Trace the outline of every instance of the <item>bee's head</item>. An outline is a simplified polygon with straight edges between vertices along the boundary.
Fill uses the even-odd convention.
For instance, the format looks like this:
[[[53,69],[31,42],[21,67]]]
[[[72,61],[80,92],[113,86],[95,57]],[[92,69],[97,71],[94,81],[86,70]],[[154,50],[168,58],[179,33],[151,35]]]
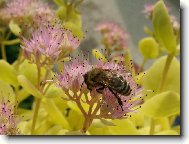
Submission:
[[[96,68],[92,69],[92,70],[87,72],[87,73],[83,75],[84,79],[85,82],[93,80],[91,81],[93,81],[95,77],[101,73],[102,73],[102,70],[97,68]]]

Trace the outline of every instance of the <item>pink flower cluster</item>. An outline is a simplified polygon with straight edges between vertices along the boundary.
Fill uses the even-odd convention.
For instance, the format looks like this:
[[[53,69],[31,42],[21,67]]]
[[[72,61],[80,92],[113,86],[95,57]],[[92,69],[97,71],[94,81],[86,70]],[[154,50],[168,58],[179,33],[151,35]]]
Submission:
[[[56,75],[56,76],[58,80],[57,84],[61,87],[66,91],[70,89],[71,90],[74,92],[78,92],[79,91],[84,80],[83,76],[86,72],[90,71],[92,67],[91,66],[87,61],[82,61],[78,59],[73,60],[70,64],[64,66],[64,72]]]
[[[27,58],[34,63],[38,63],[42,65],[49,65],[54,64],[58,61],[62,59],[67,55],[73,50],[74,50],[79,46],[80,42],[78,38],[74,36],[73,36],[72,32],[61,27],[61,25],[57,24],[56,25],[52,25],[48,23],[46,26],[44,24],[39,26],[39,28],[32,33],[32,37],[29,39],[27,39],[23,38],[22,45],[21,47],[24,49],[24,53]]]
[[[12,105],[7,102],[7,103],[2,100],[2,102],[0,104],[0,135],[15,135],[19,134],[19,131],[17,127],[17,123],[18,121],[16,117],[13,112]]]
[[[6,4],[6,8],[5,6],[1,11],[0,9],[0,18],[4,20],[8,20],[13,19],[17,22],[20,23],[25,21],[23,19],[27,18],[29,20],[35,20],[35,18],[36,16],[47,17],[51,16],[52,18],[55,13],[49,6],[47,3],[40,2],[39,0],[12,0]]]
[[[113,93],[107,88],[103,91],[103,95],[101,103],[100,114],[101,117],[105,118],[114,119],[119,118],[123,118],[124,116],[128,116],[127,114],[131,112],[135,112],[137,110],[132,108],[136,108],[136,106],[140,105],[143,103],[143,99],[140,98],[138,99],[133,100],[133,97],[134,98],[143,91],[143,89],[138,87],[138,86],[134,80],[130,72],[127,71],[123,65],[119,65],[112,62],[103,63],[99,61],[99,62],[97,65],[97,67],[104,69],[108,69],[112,71],[115,71],[125,79],[123,80],[126,80],[128,85],[129,85],[132,90],[130,95],[128,96],[126,96],[119,94],[118,95],[123,103],[123,106],[121,107],[118,102],[117,99]]]
[[[102,95],[103,95],[101,100],[100,101],[100,115],[98,115],[102,118],[107,118],[111,119],[122,118],[129,115],[126,115],[130,112],[134,112],[136,107],[137,106],[143,103],[143,100],[136,97],[136,95],[140,93],[143,89],[139,88],[135,81],[133,79],[130,73],[126,71],[125,67],[121,65],[115,64],[111,62],[104,63],[100,61],[95,65],[89,65],[88,61],[84,61],[78,60],[77,59],[70,62],[72,63],[66,66],[65,64],[64,72],[61,73],[57,75],[57,82],[59,86],[65,90],[70,90],[76,93],[83,87],[85,90],[87,86],[84,82],[84,77],[83,79],[84,74],[93,69],[94,68],[108,69],[109,70],[114,71],[123,76],[124,80],[125,79],[132,90],[131,94],[128,96],[118,95],[123,103],[123,106],[121,107],[118,102],[117,99],[113,93],[107,88],[104,89]],[[97,95],[99,95],[96,91],[94,86],[94,90],[91,91],[91,97],[93,97]]]
[[[128,45],[127,41],[128,37],[128,35],[121,27],[116,24],[112,22],[105,22],[98,24],[96,28],[96,30],[101,32],[103,36],[104,40],[103,41],[106,46],[107,44],[107,46],[112,48],[112,47],[116,50],[127,49]]]

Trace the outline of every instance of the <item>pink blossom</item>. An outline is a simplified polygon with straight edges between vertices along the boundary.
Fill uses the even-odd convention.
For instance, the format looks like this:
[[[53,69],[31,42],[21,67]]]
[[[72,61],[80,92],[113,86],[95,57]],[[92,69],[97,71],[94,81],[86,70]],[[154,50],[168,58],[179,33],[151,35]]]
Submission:
[[[12,0],[5,5],[7,6],[3,8],[0,12],[0,17],[5,20],[9,20],[13,18],[16,21],[20,23],[21,22],[23,22],[23,19],[28,18],[28,20],[34,20],[36,16],[42,16],[40,17],[49,16],[53,16],[55,13],[49,6],[47,3],[40,2],[39,0]]]
[[[108,69],[114,71],[123,77],[124,79],[130,87],[132,91],[131,91],[130,95],[126,96],[119,94],[117,95],[120,97],[123,104],[124,105],[120,106],[116,97],[115,96],[108,88],[104,89],[101,104],[100,113],[101,117],[105,118],[109,118],[113,119],[118,118],[123,118],[124,116],[128,116],[127,114],[131,112],[135,112],[136,108],[136,106],[140,105],[144,102],[143,101],[141,98],[137,98],[135,97],[143,91],[142,87],[141,89],[134,80],[130,72],[127,71],[123,65],[114,64],[113,62],[109,62],[104,64],[101,62],[100,61],[97,65],[101,68],[104,69]]]
[[[74,92],[75,92],[79,91],[81,87],[84,80],[83,76],[87,71],[91,70],[91,65],[86,61],[82,61],[78,59],[73,60],[70,64],[66,65],[65,64],[64,70],[65,71],[61,73],[56,76],[58,81],[57,84],[65,90],[69,90],[69,89],[73,91]]]
[[[24,49],[24,53],[26,57],[34,63],[40,63],[41,65],[48,64],[46,65],[53,64],[62,59],[72,51],[76,49],[79,46],[80,42],[78,38],[73,36],[72,32],[64,29],[58,24],[54,25],[50,25],[49,23],[45,26],[44,24],[39,26],[39,28],[32,33],[32,37],[29,39],[23,38],[22,46],[20,46]]]
[[[84,90],[82,89],[89,91],[86,93],[90,92],[90,99],[100,94],[95,90],[99,88],[97,87],[99,86],[94,87],[91,91],[89,90],[84,82],[84,75],[95,68],[99,68],[107,70],[107,69],[118,74],[122,76],[129,86],[132,91],[131,92],[128,96],[125,96],[120,94],[116,95],[120,98],[122,102],[122,106],[118,101],[118,100],[111,90],[107,87],[103,89],[102,96],[101,100],[99,100],[100,104],[100,115],[98,115],[102,118],[108,118],[112,119],[119,118],[123,118],[128,115],[128,113],[136,111],[136,106],[142,104],[143,100],[136,97],[143,89],[139,88],[132,76],[131,73],[128,72],[123,65],[119,65],[112,62],[102,63],[104,62],[100,61],[95,65],[89,65],[87,61],[83,61],[76,59],[69,63],[71,64],[65,65],[64,72],[61,73],[56,76],[58,81],[57,84],[66,91],[70,90],[76,93],[80,90]],[[82,87],[83,89],[80,88]]]
[[[101,32],[104,38],[104,43],[109,46],[114,47],[114,48],[119,50],[122,49],[127,49],[128,45],[127,43],[128,35],[121,27],[116,24],[112,22],[104,22],[99,24],[98,24],[96,28],[96,30]]]
[[[17,118],[14,114],[12,107],[12,105],[7,102],[7,103],[2,100],[2,102],[0,104],[0,135],[15,135],[19,134],[19,131],[17,127],[17,122],[18,122]]]

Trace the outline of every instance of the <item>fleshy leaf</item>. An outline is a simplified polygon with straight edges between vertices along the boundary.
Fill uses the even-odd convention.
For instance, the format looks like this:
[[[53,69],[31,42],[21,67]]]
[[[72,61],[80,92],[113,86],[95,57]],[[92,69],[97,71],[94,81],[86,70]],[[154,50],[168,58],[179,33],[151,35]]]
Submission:
[[[61,111],[59,109],[56,105],[54,101],[51,99],[44,99],[43,101],[45,108],[50,116],[53,122],[57,124],[62,126],[62,127],[66,129],[70,129],[70,126],[68,122]]]
[[[38,98],[42,98],[43,96],[41,92],[27,79],[24,75],[20,75],[17,77],[20,84],[24,89],[34,96]]]
[[[171,129],[174,130],[180,135],[181,134],[180,129],[180,125],[176,125],[178,126],[175,126]]]
[[[153,90],[157,91],[159,89],[163,71],[166,61],[167,56],[165,56],[160,58],[145,72],[145,76],[143,73],[143,78],[141,78],[141,83],[144,88],[144,89],[149,90]],[[173,58],[172,63],[171,61],[170,67],[168,71],[166,80],[164,86],[164,90],[170,90],[174,91],[178,93],[180,93],[180,64],[177,58]]]
[[[61,97],[66,97],[66,96],[62,89],[56,86],[54,85],[56,84],[54,84],[50,86],[45,95],[46,98],[50,98]]]
[[[107,126],[103,124],[101,120],[97,119],[94,119],[92,123],[92,127],[98,128],[102,128]]]
[[[89,132],[93,135],[138,135],[140,134],[138,130],[135,127],[135,126],[130,120],[126,119],[123,119],[119,120],[115,120],[111,121],[117,126],[110,126],[112,127],[108,126],[99,128],[92,126],[91,127],[89,130]]]
[[[17,72],[16,71],[10,64],[3,60],[0,60],[0,72],[1,70],[0,75],[0,79],[10,84],[11,84],[16,87],[17,86],[18,86],[17,76]]]
[[[18,24],[16,24],[12,19],[9,24],[9,29],[10,27],[11,32],[17,36],[19,36],[21,31],[21,29]]]
[[[56,5],[59,6],[65,6],[65,4],[63,0],[53,0]]]
[[[107,126],[116,126],[111,120],[101,119],[100,119],[103,124]]]
[[[68,101],[67,104],[71,109],[76,111],[80,113],[81,113],[81,112],[76,103],[72,101]]]
[[[26,89],[22,89],[18,91],[18,102],[20,102],[28,97],[29,95],[28,91],[24,90]]]
[[[156,58],[159,54],[159,50],[158,45],[154,38],[150,37],[145,37],[147,38],[142,38],[144,39],[140,40],[139,45],[139,49],[144,58],[149,59],[151,59]]]
[[[178,135],[178,132],[174,130],[165,130],[167,131],[162,131],[155,134],[156,135]]]
[[[143,110],[144,114],[153,118],[158,118],[165,117],[173,115],[180,113],[180,98],[179,94],[173,91],[168,91],[155,95],[150,99],[144,103],[142,107],[142,112]]]
[[[37,83],[37,68],[35,64],[31,64],[28,60],[25,60],[21,65],[20,63],[19,69],[19,73],[25,76],[32,84],[36,85]],[[43,68],[41,68],[41,78],[42,80],[45,75],[45,69]]]
[[[76,37],[80,40],[82,40],[84,36],[84,34],[81,27],[80,27],[76,24],[73,22],[69,22],[71,21],[67,22],[64,24],[64,28],[68,29],[69,30],[73,33],[74,36],[78,36]]]
[[[46,136],[46,133],[50,128],[52,124],[52,123],[47,120],[47,118],[46,116],[44,120],[40,122],[40,126],[39,124],[38,126],[35,130],[35,135],[45,134]],[[55,132],[54,135],[56,134]]]
[[[173,29],[168,12],[164,3],[162,0],[161,0],[157,2],[154,7],[152,19],[154,28],[155,35],[158,40],[164,47],[169,53],[175,52],[176,48],[176,38],[174,34]]]
[[[65,135],[65,132],[69,131],[65,129],[62,129],[62,127],[58,125],[56,125],[54,126],[49,129],[48,128],[47,134],[50,135]]]
[[[84,119],[83,114],[79,113],[81,112],[75,111],[74,110],[70,108],[65,111],[65,115],[67,119],[69,122],[71,129],[75,131],[76,130],[80,130],[82,128],[84,121]],[[76,119],[78,119],[79,118],[78,122]]]
[[[103,54],[97,49],[93,49],[92,52],[93,56],[98,60],[102,60],[103,62],[107,62],[107,60]]]
[[[0,104],[2,100],[3,99],[6,103],[9,99],[10,103],[14,104],[15,100],[15,94],[11,86],[3,81],[0,80]]]
[[[130,120],[126,119],[121,119],[123,120],[115,120],[111,121],[117,126],[109,127],[111,131],[112,131],[114,135],[139,135],[139,133],[135,126]]]
[[[67,135],[87,135],[83,133],[82,133],[79,131],[69,131],[64,133]]]
[[[19,66],[19,70],[20,74],[21,74],[27,77],[28,80],[34,84],[38,83],[37,82],[37,69],[35,64],[32,64],[28,62],[30,61],[26,60]]]
[[[140,108],[137,112],[138,113],[133,113],[132,116],[128,118],[130,120],[134,123],[136,127],[143,127],[144,125],[144,120],[145,122],[144,115],[144,114],[141,110]]]

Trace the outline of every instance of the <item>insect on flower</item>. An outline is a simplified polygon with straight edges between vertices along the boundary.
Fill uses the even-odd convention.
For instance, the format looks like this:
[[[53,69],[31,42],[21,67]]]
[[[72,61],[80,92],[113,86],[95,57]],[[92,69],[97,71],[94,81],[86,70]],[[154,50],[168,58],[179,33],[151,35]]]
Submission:
[[[129,96],[132,90],[129,85],[127,81],[120,75],[113,70],[107,69],[97,68],[95,68],[85,74],[84,77],[84,81],[87,86],[88,89],[91,90],[94,88],[96,88],[96,91],[100,93],[102,93],[105,88],[108,88],[116,98],[118,102],[121,107],[123,106],[123,103],[121,99],[118,95],[119,94],[126,96]]]

